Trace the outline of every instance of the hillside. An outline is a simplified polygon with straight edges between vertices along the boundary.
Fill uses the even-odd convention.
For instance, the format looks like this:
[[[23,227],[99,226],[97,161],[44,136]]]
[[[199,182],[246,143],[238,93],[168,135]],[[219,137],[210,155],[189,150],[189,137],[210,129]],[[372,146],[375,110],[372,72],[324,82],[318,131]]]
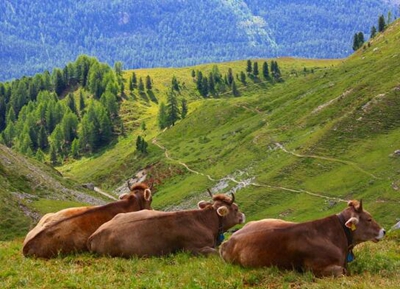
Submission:
[[[25,236],[27,232],[32,225],[36,224],[40,217],[46,213],[56,211],[66,207],[70,207],[88,204],[102,204],[106,201],[101,197],[87,190],[70,180],[65,179],[56,171],[51,167],[25,157],[0,144],[0,210],[2,217],[0,220],[0,240],[3,241]]]
[[[201,100],[195,92],[195,84],[191,79],[190,70],[210,71],[214,65],[203,65],[192,68],[135,70],[138,76],[150,75],[153,80],[158,101],[165,101],[165,95],[171,76],[175,75],[186,86],[180,94],[191,99],[188,116],[164,132],[158,131],[156,119],[158,105],[153,103],[125,101],[120,108],[132,107],[137,115],[131,122],[131,132],[111,150],[94,159],[84,158],[80,161],[67,164],[59,168],[66,174],[78,178],[81,182],[95,179],[108,188],[117,188],[122,176],[133,176],[139,170],[151,165],[155,168],[150,171],[150,177],[157,181],[157,193],[154,198],[155,208],[166,209],[193,207],[198,200],[207,196],[207,188],[217,191],[237,191],[237,200],[250,219],[270,217],[299,221],[336,213],[346,200],[354,198],[364,200],[366,206],[384,226],[391,226],[398,216],[400,159],[397,153],[400,134],[399,88],[400,62],[397,48],[400,40],[399,20],[347,59],[335,61],[317,61],[297,59],[278,59],[285,83],[251,82],[239,86],[241,97],[233,98],[229,93],[219,98]],[[145,138],[149,144],[149,157],[134,154],[134,142],[137,135],[141,135],[140,125],[145,120],[147,127]],[[245,69],[245,61],[218,64],[220,72],[232,68],[235,74]],[[128,115],[121,111],[122,119]],[[126,79],[132,71],[126,71]]]
[[[201,63],[229,61],[240,59],[283,56],[325,58],[335,58],[346,57],[351,53],[352,39],[355,32],[362,31],[368,37],[372,25],[376,25],[380,14],[386,15],[390,9],[394,18],[399,9],[388,1],[375,0],[361,1],[317,1],[312,0],[292,1],[265,1],[251,0],[229,1],[216,0],[194,1],[94,1],[90,0],[68,1],[11,1],[7,0],[0,3],[0,35],[2,40],[0,44],[0,81],[28,76],[58,67],[62,67],[82,54],[94,56],[112,66],[116,61],[122,61],[126,69],[145,67],[172,67],[193,65]]]

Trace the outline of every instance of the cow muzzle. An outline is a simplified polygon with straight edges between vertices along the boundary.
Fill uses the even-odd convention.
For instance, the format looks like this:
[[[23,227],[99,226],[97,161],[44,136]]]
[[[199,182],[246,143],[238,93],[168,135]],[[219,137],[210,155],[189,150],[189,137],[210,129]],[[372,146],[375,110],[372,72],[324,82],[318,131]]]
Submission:
[[[379,231],[379,232],[378,236],[372,241],[377,242],[378,242],[385,236],[386,232],[383,228]]]
[[[244,216],[246,215],[242,213],[240,218],[239,219],[239,224],[241,224],[245,223],[246,217]]]

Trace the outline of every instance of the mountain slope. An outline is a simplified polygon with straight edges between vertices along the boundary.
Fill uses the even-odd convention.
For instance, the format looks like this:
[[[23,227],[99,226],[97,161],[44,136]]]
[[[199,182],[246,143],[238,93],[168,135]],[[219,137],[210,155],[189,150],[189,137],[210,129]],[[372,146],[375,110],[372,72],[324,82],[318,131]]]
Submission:
[[[141,133],[138,125],[124,142],[124,153],[128,154],[130,142],[132,166],[124,167],[131,176],[139,169],[155,163],[157,159],[167,169],[177,172],[163,179],[157,186],[158,192],[154,198],[154,208],[164,209],[192,207],[201,198],[207,197],[207,188],[217,191],[237,191],[237,200],[250,219],[272,217],[298,221],[318,217],[337,212],[342,203],[351,198],[363,199],[366,207],[386,226],[392,225],[399,213],[397,209],[400,200],[398,196],[400,161],[396,150],[400,149],[397,141],[400,137],[399,82],[400,70],[398,49],[400,34],[400,22],[398,21],[346,60],[330,62],[295,59],[278,59],[285,82],[274,85],[267,83],[249,81],[247,85],[239,87],[241,96],[236,99],[226,95],[218,99],[194,100],[193,93],[195,85],[190,79],[191,68],[177,69],[166,73],[161,69],[136,71],[138,75],[150,74],[161,96],[169,83],[165,81],[174,74],[186,85],[181,95],[193,95],[189,113],[186,118],[164,132],[157,131],[155,106],[141,108],[154,115],[146,118],[147,129],[145,138],[150,144],[151,159],[133,157],[135,136]],[[111,155],[117,156],[122,143],[107,152],[107,159],[85,160],[84,166],[79,162],[69,164],[60,169],[85,181],[87,176],[93,177],[97,173],[87,168],[113,164]],[[247,65],[243,62],[219,64],[220,71],[226,71],[230,66],[236,74]],[[104,185],[115,186],[116,181],[110,181],[114,173],[110,171],[105,179],[102,173],[97,174],[97,179],[103,179]],[[203,71],[206,76],[212,65],[204,65],[193,68]]]
[[[322,3],[309,0],[295,1],[267,1],[245,0],[235,1],[215,0],[193,1],[94,1],[90,0],[45,2],[36,0],[17,3],[7,0],[0,3],[0,34],[2,40],[0,44],[0,80],[8,80],[62,66],[74,60],[81,54],[91,55],[111,65],[118,61],[123,61],[125,68],[185,66],[215,61],[219,62],[239,59],[284,56],[318,57],[322,58],[345,57],[350,53],[352,38],[355,32],[362,31],[368,35],[370,27],[376,23],[379,15],[386,14],[388,10],[398,11],[394,6],[384,1],[326,1]]]
[[[8,240],[18,237],[25,236],[31,226],[36,223],[43,214],[56,211],[63,208],[87,204],[102,204],[106,202],[97,196],[92,196],[89,191],[84,191],[84,189],[71,181],[63,179],[58,172],[53,169],[34,160],[29,159],[0,144],[0,211],[3,217],[0,220],[0,229],[1,235],[0,240]]]

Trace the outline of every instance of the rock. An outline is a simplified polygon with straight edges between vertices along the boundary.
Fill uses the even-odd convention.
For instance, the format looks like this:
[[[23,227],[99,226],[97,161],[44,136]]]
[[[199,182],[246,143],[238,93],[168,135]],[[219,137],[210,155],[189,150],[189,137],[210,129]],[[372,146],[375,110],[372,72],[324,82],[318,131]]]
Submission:
[[[81,186],[90,190],[94,190],[95,186],[93,183],[87,183],[85,184],[84,184]]]

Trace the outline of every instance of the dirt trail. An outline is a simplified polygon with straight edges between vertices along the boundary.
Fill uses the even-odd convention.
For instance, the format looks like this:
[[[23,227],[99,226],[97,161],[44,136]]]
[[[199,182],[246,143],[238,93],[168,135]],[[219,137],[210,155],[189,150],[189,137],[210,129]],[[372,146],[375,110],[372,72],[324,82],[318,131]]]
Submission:
[[[361,172],[370,176],[375,179],[380,179],[380,178],[369,172],[363,169],[353,162],[334,158],[312,155],[303,155],[292,152],[287,150],[283,145],[279,143],[275,143],[276,146],[286,153],[287,153],[300,158],[312,158],[330,161],[335,162],[337,162],[352,166],[352,167]]]
[[[93,190],[98,193],[103,195],[104,196],[105,196],[113,200],[118,200],[117,198],[103,191],[99,188],[98,187],[94,187],[94,189]]]

